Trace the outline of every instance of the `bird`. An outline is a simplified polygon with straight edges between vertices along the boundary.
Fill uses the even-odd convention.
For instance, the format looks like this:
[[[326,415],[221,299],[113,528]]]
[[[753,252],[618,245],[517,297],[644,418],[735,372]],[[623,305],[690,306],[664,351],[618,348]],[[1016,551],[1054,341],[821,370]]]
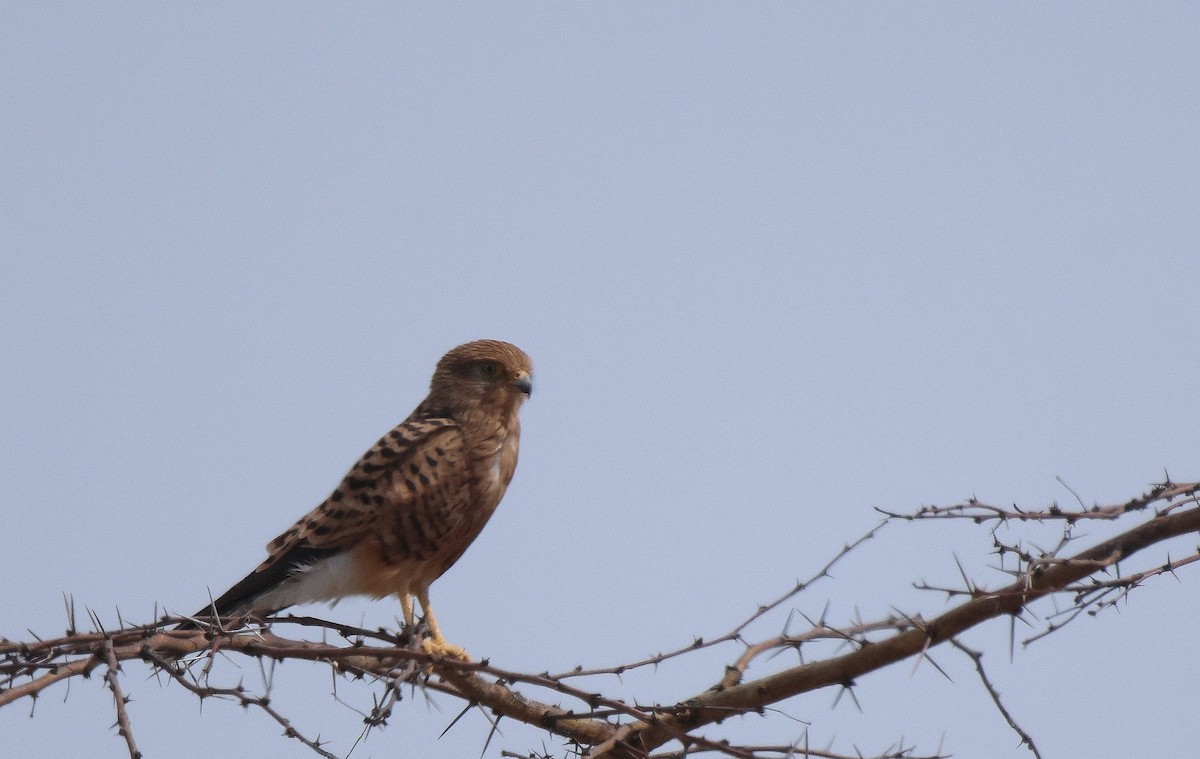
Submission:
[[[268,557],[253,571],[181,626],[195,628],[197,617],[262,617],[293,605],[361,595],[377,599],[398,596],[407,629],[414,629],[414,596],[420,604],[430,636],[421,643],[427,653],[469,660],[465,649],[446,642],[429,601],[429,586],[458,560],[483,529],[503,497],[516,469],[520,435],[519,410],[532,391],[532,364],[528,355],[510,342],[481,339],[454,347],[437,362],[428,395],[407,418],[365,452],[326,499],[267,545]]]

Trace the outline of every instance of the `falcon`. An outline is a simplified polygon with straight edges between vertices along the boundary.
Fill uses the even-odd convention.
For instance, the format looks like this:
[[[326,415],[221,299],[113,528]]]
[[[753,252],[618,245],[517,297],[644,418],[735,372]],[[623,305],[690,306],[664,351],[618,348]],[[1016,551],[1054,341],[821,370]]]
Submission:
[[[346,596],[399,597],[406,628],[414,623],[413,597],[419,601],[431,636],[422,642],[426,652],[467,659],[466,651],[445,641],[429,601],[429,586],[459,559],[492,516],[512,479],[518,459],[519,409],[532,390],[532,368],[530,358],[512,343],[481,339],[453,348],[437,364],[428,394],[407,419],[389,432],[362,456],[327,499],[267,545],[268,559],[194,617],[264,616],[296,604],[321,601],[335,602]]]

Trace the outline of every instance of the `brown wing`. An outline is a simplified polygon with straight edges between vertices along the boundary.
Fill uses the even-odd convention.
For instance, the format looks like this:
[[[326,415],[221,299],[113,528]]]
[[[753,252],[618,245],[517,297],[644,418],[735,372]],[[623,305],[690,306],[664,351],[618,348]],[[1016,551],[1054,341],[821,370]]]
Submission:
[[[394,481],[415,478],[424,468],[434,468],[445,458],[460,460],[461,439],[454,421],[444,418],[410,418],[384,436],[362,456],[327,499],[267,545],[269,556],[255,571],[263,571],[296,546],[340,550],[350,546],[377,528],[381,513],[393,509],[403,509],[423,488],[409,488],[409,498],[397,498]]]
[[[383,542],[384,553],[411,554],[425,542],[425,528],[429,525],[428,512],[462,487],[463,441],[456,423],[446,418],[409,418],[384,436],[364,454],[327,499],[267,545],[268,559],[197,615],[210,616],[214,607],[219,615],[241,613],[253,607],[254,601],[286,581],[297,569],[346,550],[368,536],[377,535]],[[416,525],[413,535],[389,538],[404,524]]]

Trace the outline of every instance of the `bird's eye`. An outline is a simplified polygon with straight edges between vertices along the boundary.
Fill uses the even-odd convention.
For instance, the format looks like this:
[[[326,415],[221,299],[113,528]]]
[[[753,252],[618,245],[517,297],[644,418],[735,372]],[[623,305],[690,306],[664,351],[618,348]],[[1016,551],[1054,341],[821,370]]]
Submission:
[[[500,370],[498,364],[493,362],[487,362],[479,365],[477,370],[480,376],[485,379],[493,379],[499,375]]]

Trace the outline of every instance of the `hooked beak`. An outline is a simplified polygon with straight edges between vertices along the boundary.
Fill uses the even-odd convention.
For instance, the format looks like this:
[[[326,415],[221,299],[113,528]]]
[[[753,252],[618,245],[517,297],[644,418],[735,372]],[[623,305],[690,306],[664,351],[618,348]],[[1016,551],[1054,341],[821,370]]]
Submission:
[[[526,372],[522,371],[517,376],[512,383],[513,386],[527,396],[530,396],[532,391],[532,380],[531,375]]]

